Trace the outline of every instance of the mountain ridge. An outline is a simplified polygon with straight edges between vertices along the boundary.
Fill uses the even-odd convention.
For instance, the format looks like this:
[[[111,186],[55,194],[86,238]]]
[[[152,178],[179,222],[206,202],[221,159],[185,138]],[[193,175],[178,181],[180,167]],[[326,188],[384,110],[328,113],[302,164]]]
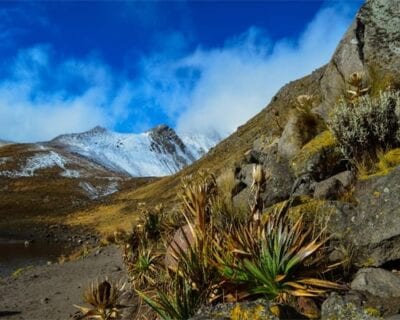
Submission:
[[[186,135],[181,138],[173,129],[166,125],[159,125],[145,132],[137,134],[123,133],[113,132],[99,126],[85,132],[61,135],[55,138],[46,144],[56,147],[60,147],[71,152],[78,154],[99,164],[111,170],[133,176],[163,176],[175,173],[199,158],[218,142],[218,138],[214,136],[210,138],[206,136],[197,136]]]
[[[126,189],[135,188],[156,179],[155,176],[163,176],[174,173],[201,157],[215,142],[205,137],[188,136],[178,137],[174,130],[166,126],[160,126],[141,134],[122,134],[110,132],[104,128],[96,127],[86,132],[61,135],[48,142],[30,143],[16,143],[0,146],[0,220],[4,219],[4,226],[0,221],[0,232],[7,232],[13,224],[29,230],[32,225],[54,222],[64,223],[66,215],[79,210],[84,210],[93,203],[106,202],[113,194]]]

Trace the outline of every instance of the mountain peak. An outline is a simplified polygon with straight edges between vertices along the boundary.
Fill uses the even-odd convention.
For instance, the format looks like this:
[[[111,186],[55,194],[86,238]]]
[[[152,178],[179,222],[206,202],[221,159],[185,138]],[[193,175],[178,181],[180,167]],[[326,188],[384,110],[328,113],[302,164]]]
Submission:
[[[160,125],[154,127],[148,131],[151,135],[152,133],[160,135],[167,133],[172,133],[176,134],[175,130],[168,126],[169,125],[164,124],[160,124]]]
[[[51,141],[51,146],[57,146],[83,156],[105,167],[118,172],[127,173],[132,176],[162,176],[176,172],[199,158],[212,147],[216,144],[217,140],[213,140],[209,137],[197,136],[185,136],[181,138],[172,128],[165,124],[161,124],[146,132],[146,134],[138,134],[118,133],[110,131],[100,126],[97,126],[90,130],[82,133],[68,134],[57,137]]]
[[[107,131],[107,129],[101,126],[98,125],[96,126],[95,127],[91,129],[84,133],[91,133],[95,134],[102,133],[106,133]]]

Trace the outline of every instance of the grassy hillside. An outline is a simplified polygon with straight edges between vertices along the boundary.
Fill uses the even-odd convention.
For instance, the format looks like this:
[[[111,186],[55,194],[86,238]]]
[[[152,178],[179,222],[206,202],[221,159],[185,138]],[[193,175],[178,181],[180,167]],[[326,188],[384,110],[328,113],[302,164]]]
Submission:
[[[297,96],[301,94],[313,94],[318,99],[320,95],[319,82],[325,68],[320,68],[310,75],[286,85],[273,98],[268,106],[242,126],[234,133],[208,152],[204,157],[173,176],[169,176],[137,188],[132,188],[114,195],[107,204],[101,204],[70,214],[67,220],[68,224],[75,226],[83,225],[92,227],[101,232],[108,232],[113,230],[117,227],[129,228],[137,217],[139,204],[144,204],[151,207],[161,203],[172,208],[182,177],[193,174],[201,170],[209,170],[217,174],[228,168],[233,168],[236,162],[240,160],[248,150],[250,150],[255,140],[271,141],[275,138],[279,137],[290,113],[294,106]]]
[[[130,179],[118,174],[112,174],[106,170],[89,162],[82,158],[52,148],[43,150],[33,144],[14,144],[0,147],[0,166],[2,172],[18,172],[26,165],[27,159],[34,157],[42,153],[53,151],[71,160],[66,166],[67,169],[83,173],[85,177],[71,178],[60,175],[65,170],[56,166],[36,170],[34,176],[23,176],[15,178],[0,174],[0,233],[6,233],[32,229],[33,225],[47,223],[47,224],[64,223],[66,216],[71,213],[93,204],[106,203],[109,197],[103,197],[96,199],[91,199],[86,191],[82,188],[81,183],[87,183],[98,188],[105,188],[115,180],[110,181],[110,175],[117,180],[119,190],[133,189],[155,179],[149,178],[140,178]]]

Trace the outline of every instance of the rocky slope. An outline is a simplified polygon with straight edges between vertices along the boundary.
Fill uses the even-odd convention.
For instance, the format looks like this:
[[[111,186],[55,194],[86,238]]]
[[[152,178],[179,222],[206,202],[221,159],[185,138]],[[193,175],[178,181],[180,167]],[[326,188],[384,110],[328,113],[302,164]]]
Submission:
[[[255,141],[252,148],[236,167],[236,176],[241,190],[235,197],[237,202],[248,199],[251,180],[251,170],[254,164],[260,164],[271,173],[266,190],[262,196],[266,207],[271,207],[290,197],[294,200],[290,213],[295,217],[303,213],[311,220],[326,225],[336,249],[330,254],[332,262],[346,260],[356,273],[350,274],[351,290],[342,296],[332,295],[322,306],[322,319],[376,319],[380,316],[387,317],[400,314],[399,300],[400,284],[400,225],[398,221],[400,214],[399,197],[400,149],[393,149],[380,156],[381,170],[365,176],[356,173],[341,152],[337,143],[326,129],[318,123],[305,122],[304,116],[293,108],[298,90],[291,97],[292,111],[287,121],[281,120],[282,130],[276,134],[269,134]],[[400,2],[392,0],[368,0],[362,7],[334,54],[329,64],[322,69],[316,79],[316,87],[303,86],[303,94],[313,94],[316,99],[313,113],[326,120],[339,99],[349,87],[347,81],[353,72],[362,72],[364,86],[368,86],[372,96],[388,88],[400,90],[399,64],[400,58]]]

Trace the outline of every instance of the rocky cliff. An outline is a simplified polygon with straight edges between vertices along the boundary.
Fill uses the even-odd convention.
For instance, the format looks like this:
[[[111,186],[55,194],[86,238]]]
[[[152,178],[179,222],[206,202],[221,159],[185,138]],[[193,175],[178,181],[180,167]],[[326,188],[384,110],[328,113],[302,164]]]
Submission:
[[[251,169],[254,164],[260,164],[270,172],[270,179],[263,195],[264,205],[271,208],[281,201],[291,198],[295,199],[291,211],[293,215],[304,214],[325,224],[336,244],[336,248],[331,256],[332,262],[347,259],[351,260],[350,265],[359,272],[351,276],[351,291],[342,297],[334,296],[323,305],[322,319],[373,319],[373,315],[363,313],[365,309],[377,310],[376,314],[387,315],[400,313],[399,302],[399,277],[397,271],[400,267],[400,230],[399,215],[400,149],[394,148],[381,155],[377,172],[362,175],[351,160],[345,157],[327,129],[320,123],[329,122],[330,114],[349,88],[349,76],[356,71],[363,75],[362,86],[368,89],[371,96],[378,95],[381,90],[400,90],[400,2],[393,0],[369,0],[363,5],[335,52],[330,62],[314,76],[314,86],[303,86],[303,94],[313,95],[314,103],[312,111],[314,119],[310,124],[296,109],[295,90],[289,99],[292,110],[286,119],[279,119],[282,130],[275,133],[266,133],[266,137],[259,138],[236,168],[236,175],[240,187],[235,199],[238,203],[249,197],[251,181]],[[388,164],[383,170],[382,161]],[[293,89],[293,83],[286,86]],[[278,92],[276,99],[281,99]]]

